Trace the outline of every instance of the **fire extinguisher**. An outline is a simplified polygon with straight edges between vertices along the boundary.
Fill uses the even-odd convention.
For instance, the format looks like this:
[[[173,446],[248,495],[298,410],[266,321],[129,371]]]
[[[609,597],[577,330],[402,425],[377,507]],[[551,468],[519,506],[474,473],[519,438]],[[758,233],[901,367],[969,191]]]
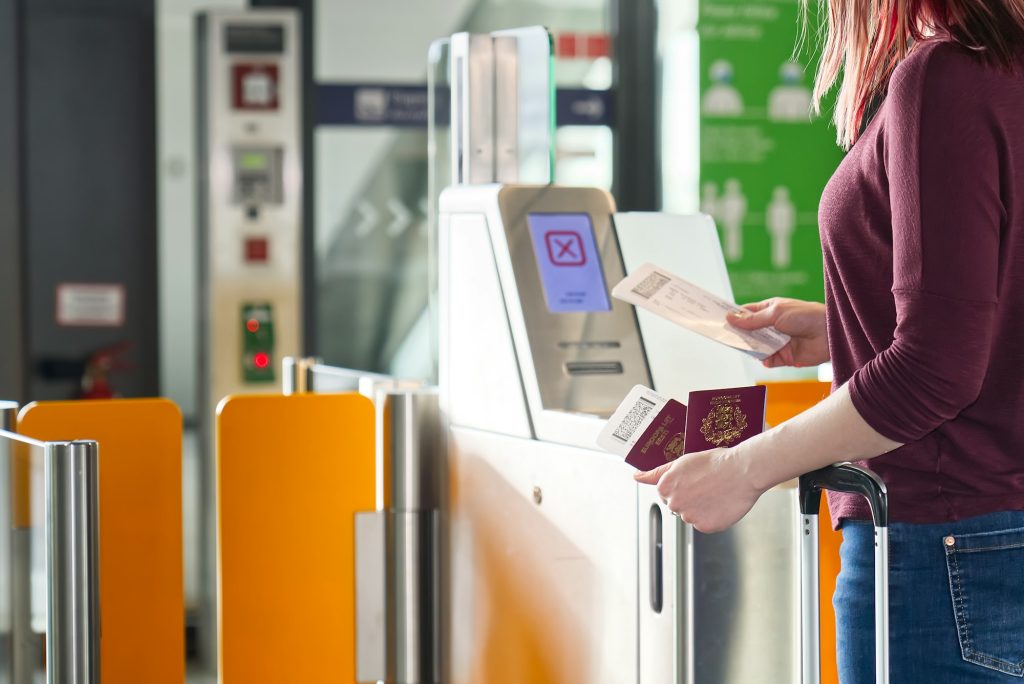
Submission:
[[[79,399],[112,399],[118,396],[110,382],[110,373],[134,370],[132,365],[121,358],[132,346],[132,342],[121,342],[110,346],[102,348],[93,353],[86,361],[84,371],[81,378]]]

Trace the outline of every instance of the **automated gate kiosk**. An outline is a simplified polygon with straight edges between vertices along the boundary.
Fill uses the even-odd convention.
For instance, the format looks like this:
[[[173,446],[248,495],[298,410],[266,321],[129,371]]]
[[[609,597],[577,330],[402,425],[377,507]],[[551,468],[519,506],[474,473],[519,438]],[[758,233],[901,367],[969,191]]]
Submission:
[[[688,390],[750,383],[750,369],[743,356],[611,299],[610,289],[629,268],[652,260],[723,296],[731,296],[715,226],[708,217],[672,217],[655,214],[616,214],[613,199],[602,190],[548,186],[485,185],[449,188],[440,199],[440,376],[442,409],[448,424],[450,483],[448,512],[445,682],[522,682],[666,683],[671,682],[793,682],[800,671],[794,488],[783,486],[767,493],[742,523],[720,535],[700,535],[666,513],[652,487],[635,485],[630,467],[594,446],[605,420],[634,384],[646,384],[685,401]]]
[[[199,485],[200,548],[198,554],[200,577],[194,615],[201,661],[211,669],[216,659],[215,479],[213,429],[217,404],[228,395],[276,392],[281,384],[277,374],[280,358],[300,355],[302,348],[302,167],[302,40],[299,12],[289,9],[217,10],[200,13],[196,21],[197,109],[197,197],[200,324],[198,328],[199,367],[197,413],[201,467]]]

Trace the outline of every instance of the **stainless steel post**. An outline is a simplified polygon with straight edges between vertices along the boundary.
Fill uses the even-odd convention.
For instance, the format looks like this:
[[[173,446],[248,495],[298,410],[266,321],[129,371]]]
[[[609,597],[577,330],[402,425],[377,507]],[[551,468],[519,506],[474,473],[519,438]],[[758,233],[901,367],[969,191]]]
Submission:
[[[99,555],[98,532],[99,507],[98,500],[98,446],[97,442],[79,441],[63,443],[47,443],[45,453],[47,573],[48,596],[47,681],[51,684],[98,684],[100,674]]]
[[[394,518],[388,538],[390,593],[388,641],[388,681],[397,684],[435,684],[440,682],[440,627],[439,516],[444,469],[439,403],[436,391],[404,392],[385,392],[378,398],[385,424],[385,439],[378,471],[389,475],[384,484],[384,508],[393,512]]]
[[[439,684],[441,677],[441,620],[440,515],[446,471],[437,391],[384,389],[375,396],[378,415],[378,491],[377,512],[357,515],[357,677],[360,682],[381,679],[389,684]]]

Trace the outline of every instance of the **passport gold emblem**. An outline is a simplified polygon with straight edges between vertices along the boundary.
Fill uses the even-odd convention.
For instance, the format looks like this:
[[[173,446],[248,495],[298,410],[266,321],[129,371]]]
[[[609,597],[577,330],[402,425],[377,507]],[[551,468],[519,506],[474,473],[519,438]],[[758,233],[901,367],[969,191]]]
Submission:
[[[684,448],[684,432],[680,432],[675,434],[670,442],[666,446],[664,449],[664,453],[667,463],[677,458],[682,455]]]
[[[738,405],[740,397],[717,397],[712,401],[713,405],[711,412],[701,421],[701,433],[707,441],[717,447],[728,446],[739,439],[748,425],[747,418]]]

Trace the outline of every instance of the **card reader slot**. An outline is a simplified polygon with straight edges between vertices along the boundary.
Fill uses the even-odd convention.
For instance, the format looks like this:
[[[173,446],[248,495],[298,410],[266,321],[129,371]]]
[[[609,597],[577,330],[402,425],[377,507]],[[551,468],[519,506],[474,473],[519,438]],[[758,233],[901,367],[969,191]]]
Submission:
[[[565,362],[565,369],[569,375],[619,375],[625,371],[621,362],[583,361]]]
[[[617,349],[621,348],[621,342],[617,341],[588,341],[563,341],[558,343],[559,349]]]

